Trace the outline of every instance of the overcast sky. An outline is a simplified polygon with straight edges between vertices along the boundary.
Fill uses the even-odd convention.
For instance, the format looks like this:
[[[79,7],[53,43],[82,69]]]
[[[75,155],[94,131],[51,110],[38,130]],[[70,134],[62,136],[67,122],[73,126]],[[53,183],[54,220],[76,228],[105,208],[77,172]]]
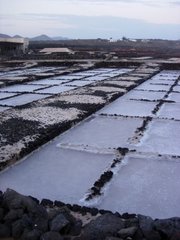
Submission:
[[[131,38],[152,38],[175,39],[180,39],[180,0],[0,0],[0,32],[3,33],[13,35],[17,34],[29,37],[42,34],[46,34],[50,36],[62,36],[72,38],[111,38],[120,38],[123,36]]]

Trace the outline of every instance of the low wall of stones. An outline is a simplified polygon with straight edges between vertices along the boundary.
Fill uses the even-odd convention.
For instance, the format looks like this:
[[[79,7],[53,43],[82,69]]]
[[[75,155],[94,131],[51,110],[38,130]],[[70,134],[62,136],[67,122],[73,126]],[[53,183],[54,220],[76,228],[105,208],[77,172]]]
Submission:
[[[68,204],[58,201],[52,201],[44,199],[40,202],[36,199],[32,197],[22,195],[8,188],[4,193],[0,192],[0,239],[6,239],[11,240],[15,239],[28,240],[87,240],[116,240],[120,239],[133,240],[180,240],[180,218],[176,217],[168,219],[153,219],[147,216],[125,213],[121,215],[118,212],[114,213],[108,211]]]

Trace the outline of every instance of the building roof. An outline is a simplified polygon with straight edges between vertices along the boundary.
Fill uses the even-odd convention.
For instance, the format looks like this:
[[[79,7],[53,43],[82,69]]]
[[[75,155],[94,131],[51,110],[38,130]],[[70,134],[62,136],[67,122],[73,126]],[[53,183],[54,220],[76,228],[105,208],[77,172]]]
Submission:
[[[68,48],[45,48],[39,51],[42,53],[48,54],[55,53],[67,53],[71,54],[74,52]]]
[[[27,45],[28,41],[28,40],[24,38],[1,38],[0,36],[0,42],[13,43],[17,44],[15,43],[20,44],[25,44],[26,43]]]

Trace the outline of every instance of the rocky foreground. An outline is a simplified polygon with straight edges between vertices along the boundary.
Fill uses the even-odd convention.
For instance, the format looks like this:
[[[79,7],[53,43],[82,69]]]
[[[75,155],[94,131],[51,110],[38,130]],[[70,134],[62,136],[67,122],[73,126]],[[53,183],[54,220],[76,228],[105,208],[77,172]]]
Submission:
[[[15,239],[28,240],[78,240],[116,240],[120,239],[133,240],[142,240],[140,239],[149,240],[180,240],[180,218],[175,217],[173,218],[161,220],[158,219],[154,220],[147,216],[131,214],[126,213],[122,215],[118,213],[113,214],[112,212],[93,208],[83,207],[76,205],[65,204],[59,201],[53,202],[44,198],[40,203],[36,198],[24,196],[12,190],[8,189],[5,193],[0,192],[0,239],[6,239],[11,240]]]

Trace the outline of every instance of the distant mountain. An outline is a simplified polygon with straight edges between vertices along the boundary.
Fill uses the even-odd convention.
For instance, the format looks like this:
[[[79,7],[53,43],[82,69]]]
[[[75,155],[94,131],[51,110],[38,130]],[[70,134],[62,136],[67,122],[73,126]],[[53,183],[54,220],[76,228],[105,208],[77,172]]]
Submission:
[[[24,38],[22,36],[18,35],[14,35],[13,38]]]
[[[52,41],[53,39],[48,36],[44,34],[28,39],[31,41]]]
[[[55,41],[62,40],[68,40],[68,38],[59,36],[54,37],[50,37],[44,34],[28,39],[31,41],[50,41],[57,40]]]
[[[50,41],[57,40],[55,41],[62,40],[68,40],[68,38],[59,36],[54,37],[50,37],[44,34],[31,38],[26,38],[30,40],[28,41]],[[0,38],[10,38],[13,37],[5,34],[0,33]],[[25,38],[19,35],[14,35],[13,38]]]
[[[0,38],[10,38],[11,36],[5,34],[1,34],[0,32]]]
[[[58,40],[68,40],[68,38],[59,36],[55,37],[52,37],[52,39],[57,41]]]

